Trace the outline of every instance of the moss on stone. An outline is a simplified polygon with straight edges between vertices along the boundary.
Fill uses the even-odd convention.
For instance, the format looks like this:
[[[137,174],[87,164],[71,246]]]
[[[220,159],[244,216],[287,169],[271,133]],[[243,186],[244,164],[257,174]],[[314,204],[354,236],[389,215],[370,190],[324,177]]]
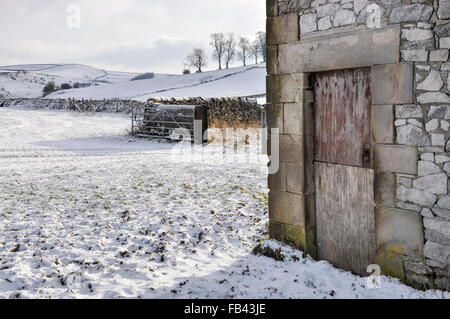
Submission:
[[[399,279],[405,282],[405,271],[404,264],[403,255],[396,252],[403,250],[399,246],[401,245],[391,245],[396,247],[391,247],[378,251],[377,256],[377,263],[380,267],[383,275],[394,277]]]
[[[304,251],[306,251],[307,244],[306,241],[306,233],[304,228],[298,226],[290,225],[285,225],[285,241],[289,244],[293,245],[295,248]]]

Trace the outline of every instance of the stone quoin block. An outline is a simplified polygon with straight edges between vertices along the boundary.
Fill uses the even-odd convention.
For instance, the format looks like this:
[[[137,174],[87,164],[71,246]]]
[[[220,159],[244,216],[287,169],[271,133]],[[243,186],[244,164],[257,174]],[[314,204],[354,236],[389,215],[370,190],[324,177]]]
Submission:
[[[304,130],[303,103],[284,103],[284,118],[285,128],[284,133],[286,134],[299,135],[303,135]]]
[[[287,190],[287,180],[286,167],[286,163],[284,162],[280,162],[279,165],[279,169],[276,174],[269,174],[268,179],[268,186],[270,190],[281,192],[286,192]]]
[[[313,83],[311,75],[307,73],[292,73],[291,76],[296,82],[300,88],[304,89],[308,89],[313,87]]]
[[[278,77],[274,75],[268,75],[266,78],[266,95],[267,103],[270,104],[275,104],[280,98],[280,92],[278,92]]]
[[[417,175],[418,152],[416,147],[400,145],[389,145],[381,144],[375,146],[374,151],[375,165],[375,169],[379,172],[387,172]]]
[[[375,178],[374,186],[375,202],[378,207],[380,206],[391,207],[395,207],[396,182],[395,175],[394,173],[376,173]]]
[[[279,130],[279,134],[283,134],[284,132],[284,105],[281,103],[277,103],[273,104],[268,104],[266,107],[267,125],[269,129],[276,128],[280,129]]]
[[[394,116],[393,105],[372,105],[372,118],[373,138],[374,142],[378,144],[387,144],[394,143]]]
[[[280,161],[295,163],[302,163],[304,159],[304,141],[302,136],[296,135],[288,135],[282,134],[284,135],[280,135],[280,146],[279,153]]]
[[[376,96],[375,98],[377,102],[388,101],[394,104],[399,104],[414,103],[414,71],[413,64],[409,63],[401,63],[398,64],[379,66],[374,67],[372,73],[372,82]],[[382,92],[386,92],[383,98]],[[380,83],[384,81],[384,84]]]
[[[299,39],[299,29],[298,14],[294,13],[290,13],[285,15],[273,17],[269,17],[267,20],[267,44],[270,45],[282,44],[294,42]]]
[[[419,256],[423,254],[424,244],[423,224],[421,215],[419,213],[391,208],[381,208],[376,210],[376,219],[377,245],[378,249],[392,251],[399,254]]]
[[[287,188],[287,191],[292,193],[303,194],[305,193],[305,176],[304,165],[300,163],[286,163]]]
[[[374,29],[350,32],[343,34],[335,34],[324,36],[318,36],[312,35],[298,42],[279,45],[279,72],[282,74],[302,72],[317,72],[352,68],[367,67],[379,64],[390,64],[399,62],[400,48],[400,26],[394,26],[381,29]]]
[[[267,99],[269,103],[311,103],[314,99],[312,91],[304,89],[304,86],[308,84],[305,81],[305,75],[301,74],[286,74],[284,75],[271,75],[267,77]]]
[[[397,64],[381,65],[372,67],[371,78],[371,84],[373,104],[406,104],[414,102],[414,96],[413,92],[414,84],[414,69],[413,64],[399,63]]]
[[[296,226],[305,227],[305,205],[304,196],[298,194],[283,192],[269,191],[269,208],[270,220],[274,222],[281,222],[287,224]]]
[[[270,75],[274,75],[278,74],[278,46],[276,45],[267,46],[266,52],[267,54],[267,73]]]

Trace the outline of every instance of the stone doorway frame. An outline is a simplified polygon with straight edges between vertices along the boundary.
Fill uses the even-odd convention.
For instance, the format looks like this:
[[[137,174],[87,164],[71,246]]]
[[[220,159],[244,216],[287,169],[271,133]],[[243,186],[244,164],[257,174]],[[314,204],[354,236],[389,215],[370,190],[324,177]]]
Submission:
[[[394,105],[415,104],[413,63],[400,63],[400,26],[396,25],[377,29],[356,28],[342,29],[305,36],[298,42],[298,32],[290,14],[277,17],[276,23],[293,28],[278,28],[268,19],[268,75],[267,80],[268,128],[279,128],[279,150],[280,168],[278,173],[269,176],[269,187],[270,237],[289,243],[316,258],[317,254],[316,242],[314,160],[314,101],[312,73],[366,67],[371,67],[372,111],[372,120],[374,144],[376,225],[377,261],[385,274],[405,279],[403,261],[405,256],[423,258],[424,236],[423,222],[420,214],[412,214],[395,208],[396,184],[396,174],[417,175],[418,152],[416,147],[396,144],[394,121]]]

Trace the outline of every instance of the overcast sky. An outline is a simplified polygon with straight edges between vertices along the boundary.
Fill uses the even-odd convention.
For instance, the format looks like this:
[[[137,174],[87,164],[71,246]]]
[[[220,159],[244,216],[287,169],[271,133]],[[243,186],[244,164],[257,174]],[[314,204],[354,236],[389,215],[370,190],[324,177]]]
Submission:
[[[231,32],[250,37],[257,32],[265,29],[265,0],[80,0],[18,0],[12,1],[0,0],[0,38],[2,42],[0,52],[0,65],[39,63],[81,63],[111,70],[141,72],[153,71],[160,73],[180,73],[183,67],[184,58],[195,45],[209,50],[209,34],[216,32]],[[81,10],[81,27],[77,29],[67,27],[67,20],[74,16],[67,13],[67,7],[72,4],[77,4]],[[215,62],[210,56],[208,69],[216,68]]]

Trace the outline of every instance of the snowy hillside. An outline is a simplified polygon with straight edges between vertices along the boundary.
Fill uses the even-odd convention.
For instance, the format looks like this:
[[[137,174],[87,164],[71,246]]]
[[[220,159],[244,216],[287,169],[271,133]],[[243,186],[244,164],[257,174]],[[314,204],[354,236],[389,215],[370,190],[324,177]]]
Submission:
[[[77,83],[89,84],[89,87],[60,91],[50,94],[47,98],[109,99],[113,98],[130,99],[145,101],[151,97],[260,97],[265,95],[266,64],[262,64],[186,75],[166,75],[156,74],[154,79],[134,81],[130,80],[138,74],[133,73],[115,72],[107,71],[84,65],[55,65],[43,64],[41,65],[23,65],[0,67],[0,96],[17,97],[42,97],[42,89],[49,82],[53,80],[57,86],[66,83],[72,84]]]
[[[44,86],[49,82],[53,81],[57,85],[64,83],[72,85],[79,82],[83,85],[92,85],[97,86],[114,83],[127,82],[137,75],[137,73],[127,73],[123,72],[107,71],[84,65],[76,64],[33,64],[29,65],[0,66],[0,95],[11,97],[42,97],[42,91]]]
[[[110,98],[133,99],[144,101],[151,97],[211,97],[258,96],[265,95],[265,87],[266,67],[265,63],[251,66],[234,68],[186,75],[175,75],[160,77],[148,80],[135,81],[116,83],[102,86],[56,92],[48,96],[48,98],[86,98],[99,99]]]

